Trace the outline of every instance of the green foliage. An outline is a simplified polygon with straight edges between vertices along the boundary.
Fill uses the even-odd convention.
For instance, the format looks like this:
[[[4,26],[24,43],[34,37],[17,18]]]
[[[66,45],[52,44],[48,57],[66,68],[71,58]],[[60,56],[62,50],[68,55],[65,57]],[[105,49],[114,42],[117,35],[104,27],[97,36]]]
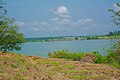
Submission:
[[[120,45],[118,46],[114,46],[117,48],[112,47],[109,51],[108,49],[108,54],[103,56],[98,52],[94,52],[96,51],[89,53],[81,53],[83,52],[72,53],[65,50],[62,50],[51,53],[49,53],[49,57],[54,58],[60,58],[69,59],[75,61],[82,61],[83,58],[84,60],[85,55],[89,54],[93,54],[94,57],[95,55],[95,59],[93,59],[94,61],[93,62],[97,64],[108,64],[115,67],[120,68]],[[90,56],[89,57],[90,59]]]
[[[14,24],[14,20],[9,18],[6,18],[5,15],[7,12],[8,11],[4,8],[4,4],[7,4],[5,3],[1,0],[0,1],[0,50],[4,52],[16,50],[20,50],[21,48],[19,45],[25,42],[25,40],[23,34],[18,31],[18,26]]]
[[[59,50],[61,51],[52,52],[54,53],[49,53],[48,56],[52,58],[59,58],[70,59],[74,61],[80,61],[83,56],[84,56],[84,53],[80,52],[76,53],[71,53],[65,50]]]
[[[5,14],[7,13],[7,11],[4,7],[4,4],[7,4],[5,3],[1,0],[0,1],[0,19],[3,19]]]
[[[77,52],[72,53],[65,50],[59,50],[61,51],[52,52],[54,53],[49,53],[49,55],[48,56],[52,58],[59,58],[70,59],[74,61],[79,61],[85,57],[85,55],[89,54],[90,53],[85,54],[87,53]],[[92,52],[91,54],[95,55],[95,58],[94,63],[99,63],[97,64],[104,63],[106,62],[106,56],[102,56],[100,53],[96,52]]]
[[[115,31],[113,32],[108,32],[110,33],[105,36],[120,36],[120,31]]]
[[[23,34],[18,31],[18,28],[14,23],[13,19],[5,19],[5,21],[3,22],[1,22],[0,27],[0,50],[4,52],[16,50],[20,50],[21,49],[20,44],[24,43],[25,41]]]
[[[117,41],[119,42],[115,45],[109,50],[108,51],[107,59],[107,63],[118,68],[120,68],[120,41]],[[112,18],[113,16],[113,22],[117,25],[119,26],[120,24],[120,10],[118,9],[119,10],[109,9],[109,12],[110,10],[113,14]],[[118,32],[112,33],[112,32],[108,34],[112,35],[117,36],[115,35],[120,35],[120,32]],[[118,3],[114,4],[119,8],[120,8],[120,4]]]
[[[120,41],[118,41],[118,43],[111,48],[111,49],[106,52],[108,52],[107,59],[107,63],[118,68],[120,68]]]
[[[106,56],[102,56],[101,54],[97,52],[93,52],[93,53],[95,56],[94,64],[95,63],[99,64],[102,63],[106,63]]]
[[[98,36],[86,36],[87,41],[88,40],[90,40],[93,39],[91,40],[98,39]]]
[[[78,52],[74,53],[70,53],[70,52],[63,50],[59,50],[61,51],[52,52],[54,53],[49,53],[49,57],[55,58],[59,58],[70,59],[74,61],[79,61],[85,57],[85,55],[89,54],[90,53],[85,54],[87,53]],[[106,56],[102,56],[100,53],[96,52],[91,52],[91,54],[95,55],[95,58],[94,63],[100,64],[101,63],[106,63]]]
[[[120,25],[120,10],[109,9],[109,12],[110,10],[113,14],[112,19],[113,17],[113,21],[116,25]],[[120,4],[118,3],[116,3],[116,6],[120,8]]]

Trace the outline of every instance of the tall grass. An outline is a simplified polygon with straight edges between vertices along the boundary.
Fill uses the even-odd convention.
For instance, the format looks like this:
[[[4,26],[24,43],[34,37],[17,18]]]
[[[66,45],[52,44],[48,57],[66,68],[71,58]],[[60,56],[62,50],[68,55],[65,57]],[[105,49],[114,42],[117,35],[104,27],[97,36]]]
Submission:
[[[52,53],[50,53],[47,55],[51,58],[59,58],[70,59],[74,61],[80,61],[81,59],[85,54],[86,53],[80,52],[76,52],[72,53],[66,50],[58,50],[60,51],[56,51]]]
[[[60,58],[69,59],[75,61],[83,61],[83,60],[86,56],[90,54],[91,55],[95,56],[95,58],[91,60],[93,60],[93,63],[100,64],[107,64],[115,67],[120,68],[120,41],[114,48],[112,47],[111,49],[107,50],[107,53],[109,54],[102,56],[104,55],[102,55],[98,52],[93,51],[95,52],[87,52],[89,53],[81,52],[74,52],[72,53],[66,50],[62,50],[56,51],[52,53],[50,53],[47,55],[51,58]]]

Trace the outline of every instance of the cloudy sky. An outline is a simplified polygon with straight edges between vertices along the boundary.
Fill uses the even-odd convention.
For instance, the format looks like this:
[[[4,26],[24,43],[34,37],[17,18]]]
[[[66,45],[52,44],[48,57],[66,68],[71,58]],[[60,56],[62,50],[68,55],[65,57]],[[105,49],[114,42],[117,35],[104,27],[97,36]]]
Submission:
[[[8,17],[17,19],[16,20],[15,24],[16,24],[20,27],[20,31],[23,32],[26,37],[37,37],[56,36],[71,36],[88,35],[101,34],[105,34],[109,32],[110,31],[120,30],[120,28],[119,27],[114,25],[111,21],[112,19],[111,17],[112,13],[108,11],[109,8],[113,8],[117,11],[118,10],[120,10],[120,8],[117,7],[115,3],[118,2],[120,3],[120,1],[118,0],[3,0],[7,3],[6,7],[8,11],[7,16]]]

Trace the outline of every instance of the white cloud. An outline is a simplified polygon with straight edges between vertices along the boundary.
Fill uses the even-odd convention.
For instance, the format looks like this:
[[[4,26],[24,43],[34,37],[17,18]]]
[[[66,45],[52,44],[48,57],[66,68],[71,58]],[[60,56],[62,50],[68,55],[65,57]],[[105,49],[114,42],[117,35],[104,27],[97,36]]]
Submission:
[[[53,23],[62,24],[60,25],[70,23],[72,21],[68,18],[55,17],[55,18],[50,19],[49,22]]]
[[[63,18],[55,17],[57,18],[53,18],[45,21],[38,21],[30,22],[28,26],[29,26],[33,27],[31,29],[35,31],[54,31],[69,30],[76,29],[77,27],[81,27],[81,28],[89,25],[89,26],[94,24],[94,23],[93,19],[89,18],[88,18],[81,20],[74,21],[68,18]]]
[[[60,6],[55,10],[53,12],[61,17],[68,18],[72,17],[69,15],[69,11],[67,7],[65,6]]]
[[[79,19],[78,24],[83,25],[87,25],[95,23],[94,22],[94,20],[90,18],[85,18],[87,19],[80,20]]]
[[[60,6],[60,8],[59,6],[55,12],[57,14],[68,14],[69,12],[66,6]]]
[[[115,2],[113,5],[113,6],[115,9],[115,11],[120,11],[120,6],[119,8]]]
[[[24,25],[24,23],[20,21],[16,21],[15,23],[14,21],[14,25],[16,25],[20,27]]]
[[[35,31],[57,31],[60,30],[58,31],[65,30],[71,30],[75,29],[79,27],[84,27],[89,25],[89,26],[93,24],[94,24],[94,20],[90,18],[80,19],[79,19],[75,21],[73,21],[69,14],[69,9],[68,11],[67,7],[63,6],[58,7],[54,12],[53,10],[54,14],[57,14],[56,17],[51,18],[45,21],[36,21],[30,22],[28,26],[29,26],[33,27],[31,29]]]
[[[27,24],[27,25],[29,28],[30,29],[34,31],[36,31],[45,30],[44,26],[45,27],[49,25],[46,21],[34,21]],[[30,26],[32,27],[29,27]]]

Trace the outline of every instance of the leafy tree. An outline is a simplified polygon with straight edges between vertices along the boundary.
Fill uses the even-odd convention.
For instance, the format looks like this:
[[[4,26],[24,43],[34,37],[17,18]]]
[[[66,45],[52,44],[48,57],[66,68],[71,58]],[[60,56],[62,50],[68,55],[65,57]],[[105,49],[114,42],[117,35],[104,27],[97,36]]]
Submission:
[[[7,11],[4,7],[4,5],[7,3],[5,3],[1,0],[0,1],[0,23],[5,19],[4,15],[8,12]]]
[[[21,46],[19,45],[25,42],[25,39],[23,34],[19,32],[19,30],[18,26],[14,24],[15,20],[13,19],[7,18],[3,15],[5,15],[7,11],[4,9],[4,4],[6,4],[2,2],[4,1],[0,0],[0,50],[4,52],[16,50],[21,50]]]
[[[0,26],[0,50],[4,52],[16,50],[21,50],[20,44],[24,43],[25,41],[23,34],[18,31],[19,30],[17,26],[15,24],[14,26],[14,21],[10,19],[6,19],[6,21],[1,23]]]
[[[120,42],[118,39],[118,43],[109,51],[108,52],[107,59],[108,61],[107,62],[112,65],[116,67],[120,68]],[[118,8],[118,10],[111,9],[108,11],[110,11],[115,15],[111,16],[113,17],[113,21],[116,25],[120,26],[120,11],[119,7],[120,9],[120,4],[118,3],[116,3],[116,5]]]
[[[120,4],[118,3],[116,3],[116,5],[118,8],[118,10],[110,9],[108,10],[110,11],[115,15],[111,16],[113,17],[113,21],[116,25],[120,25],[120,12],[119,7],[120,9]]]

